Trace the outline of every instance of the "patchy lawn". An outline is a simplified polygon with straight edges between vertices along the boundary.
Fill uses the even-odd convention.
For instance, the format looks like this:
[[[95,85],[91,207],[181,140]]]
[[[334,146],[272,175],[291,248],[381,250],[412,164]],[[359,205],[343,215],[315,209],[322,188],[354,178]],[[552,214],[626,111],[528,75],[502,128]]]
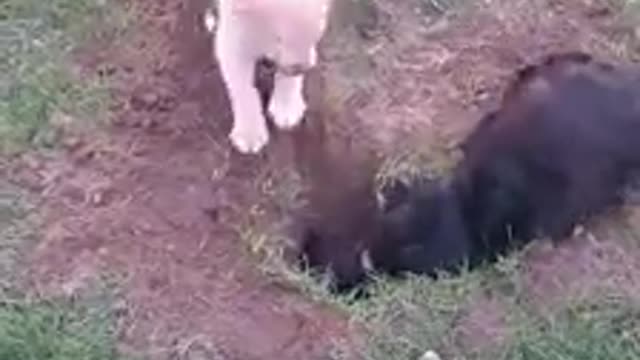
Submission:
[[[640,299],[640,210],[631,206],[586,225],[586,230],[557,250],[539,244],[481,270],[436,282],[420,277],[401,282],[381,278],[371,299],[356,303],[329,295],[321,285],[284,265],[281,245],[290,240],[283,230],[303,202],[306,186],[323,185],[327,201],[340,201],[340,188],[359,167],[338,167],[340,161],[372,149],[383,156],[378,179],[445,172],[456,160],[454,146],[494,102],[514,69],[551,51],[581,49],[610,60],[638,60],[637,18],[630,4],[606,0],[385,1],[342,1],[323,47],[318,78],[325,80],[325,90],[313,79],[309,86],[320,94],[311,101],[331,110],[324,120],[328,138],[278,133],[264,155],[248,158],[234,154],[226,140],[231,116],[211,51],[211,38],[200,21],[209,0],[122,0],[127,13],[111,16],[115,2],[94,0],[0,0],[0,152],[0,267],[1,273],[0,336],[0,359],[116,359],[116,347],[141,353],[152,359],[319,359],[418,360],[429,349],[441,354],[443,359],[525,359],[530,360],[631,359],[640,358],[638,326]],[[118,275],[118,297],[99,289],[104,274]],[[70,135],[77,124],[89,127],[103,119],[98,131]],[[137,20],[125,35],[114,30],[129,16]],[[314,163],[324,152],[336,154],[337,163]],[[307,184],[302,171],[323,175]]]
[[[77,300],[73,302],[66,300],[49,301],[45,300],[27,299],[21,296],[12,297],[5,294],[0,305],[0,359],[49,360],[94,360],[121,359],[117,351],[115,320],[109,304],[99,303],[109,299],[103,296],[98,297],[98,302],[94,299]]]
[[[68,128],[75,119],[93,117],[105,110],[108,99],[105,89],[97,79],[80,79],[70,66],[70,53],[78,43],[90,39],[89,34],[96,34],[105,27],[105,22],[114,21],[107,2],[95,0],[56,0],[44,2],[35,0],[3,0],[0,4],[0,149],[4,154],[22,150],[29,145],[53,146],[63,128]]]
[[[0,355],[0,359],[51,360],[118,359],[116,336],[116,309],[112,305],[116,303],[113,290],[101,281],[94,282],[91,288],[82,289],[75,298],[57,298],[43,297],[20,288],[23,260],[25,252],[33,248],[37,240],[34,230],[38,223],[35,207],[29,195],[21,189],[0,180]]]
[[[49,360],[117,359],[116,323],[110,290],[101,285],[83,292],[75,298],[53,298],[39,294],[24,286],[25,256],[37,246],[41,217],[38,212],[40,197],[24,189],[22,184],[9,181],[9,156],[35,149],[53,148],[64,131],[72,128],[74,120],[90,114],[94,117],[104,109],[108,99],[103,87],[91,79],[81,79],[73,73],[70,60],[71,50],[91,33],[98,17],[108,13],[103,2],[87,0],[64,1],[2,0],[0,6],[0,359]]]

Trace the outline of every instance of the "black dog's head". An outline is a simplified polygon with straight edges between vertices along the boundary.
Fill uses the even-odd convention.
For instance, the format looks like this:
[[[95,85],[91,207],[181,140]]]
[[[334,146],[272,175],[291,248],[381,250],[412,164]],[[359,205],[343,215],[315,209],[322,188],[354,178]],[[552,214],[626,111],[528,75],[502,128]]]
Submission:
[[[424,274],[435,276],[438,270],[455,271],[472,255],[473,249],[471,240],[468,236],[457,193],[449,184],[443,181],[434,181],[428,180],[413,184],[407,184],[400,181],[393,181],[382,189],[379,195],[381,205],[380,210],[381,235],[368,249],[373,267],[387,273],[398,275],[406,272]]]
[[[401,181],[392,181],[379,191],[376,212],[368,221],[359,223],[358,231],[340,231],[329,232],[329,228],[320,226],[307,226],[302,239],[302,253],[307,265],[320,270],[330,270],[333,277],[333,289],[339,292],[348,291],[365,284],[370,275],[377,272],[397,276],[406,273],[417,273],[435,276],[438,270],[455,271],[473,254],[472,242],[467,234],[456,192],[450,186],[439,181],[426,181],[419,184],[407,184]]]
[[[339,234],[328,232],[326,228],[311,226],[304,228],[301,240],[300,264],[304,267],[330,275],[331,279],[330,288],[334,291],[340,293],[348,292],[366,283],[368,270],[370,269],[367,260],[365,250],[358,246],[358,243],[349,238],[345,238]]]
[[[374,239],[380,235],[380,223],[376,218],[376,206],[374,197],[369,186],[365,184],[354,188],[334,190],[329,186],[322,187],[319,192],[314,193],[309,208],[299,214],[295,236],[298,240],[299,260],[303,268],[330,275],[331,279],[331,289],[337,292],[347,292],[365,283],[368,278],[367,274],[371,269],[367,250]]]

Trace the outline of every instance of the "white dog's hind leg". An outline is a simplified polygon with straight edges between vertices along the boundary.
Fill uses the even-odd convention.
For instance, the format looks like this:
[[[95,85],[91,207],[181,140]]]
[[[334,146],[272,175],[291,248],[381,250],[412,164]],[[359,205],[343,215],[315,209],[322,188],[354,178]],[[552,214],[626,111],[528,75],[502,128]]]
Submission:
[[[223,26],[219,26],[216,38],[216,52],[221,73],[229,95],[233,116],[233,127],[229,136],[232,143],[239,152],[246,153],[258,153],[269,141],[268,129],[263,115],[259,95],[253,83],[254,70],[256,62],[255,58],[243,52],[238,38],[229,34]]]
[[[269,107],[269,112],[277,126],[282,129],[290,129],[296,126],[301,122],[307,107],[303,97],[303,93],[304,75],[292,76],[288,76],[277,73],[275,78],[274,91]]]

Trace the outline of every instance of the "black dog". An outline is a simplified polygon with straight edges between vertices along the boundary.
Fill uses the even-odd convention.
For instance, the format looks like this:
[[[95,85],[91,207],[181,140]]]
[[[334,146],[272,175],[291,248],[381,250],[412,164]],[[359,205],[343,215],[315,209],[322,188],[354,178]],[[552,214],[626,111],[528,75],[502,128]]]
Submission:
[[[552,55],[539,64],[529,66],[520,71],[505,93],[499,109],[486,115],[462,144],[464,159],[457,165],[450,179],[412,184],[394,183],[381,192],[387,203],[372,218],[369,231],[376,228],[376,234],[365,241],[365,245],[352,247],[363,251],[359,254],[347,254],[339,250],[331,252],[334,245],[354,242],[356,238],[326,237],[316,228],[308,229],[303,250],[311,266],[333,268],[338,290],[350,289],[364,280],[369,266],[380,272],[397,275],[407,272],[435,275],[438,270],[455,271],[465,264],[472,267],[496,258],[535,239],[546,236],[558,241],[570,235],[575,225],[610,206],[618,204],[623,200],[621,192],[640,168],[640,77],[633,71],[598,62],[582,52]]]

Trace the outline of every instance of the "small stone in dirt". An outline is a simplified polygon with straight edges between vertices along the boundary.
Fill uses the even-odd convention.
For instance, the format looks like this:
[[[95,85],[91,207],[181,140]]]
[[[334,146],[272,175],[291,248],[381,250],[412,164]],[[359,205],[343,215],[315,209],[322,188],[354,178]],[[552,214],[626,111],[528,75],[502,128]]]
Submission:
[[[97,207],[103,207],[107,205],[111,202],[113,195],[114,195],[112,189],[108,188],[102,188],[93,191],[89,196],[89,201],[92,206]]]
[[[159,101],[159,97],[157,93],[151,92],[145,92],[145,93],[134,95],[131,99],[131,105],[134,110],[142,110],[151,108],[155,106]]]
[[[157,124],[156,120],[153,118],[149,118],[151,117],[143,119],[140,123],[140,126],[144,129],[150,129],[154,128]]]
[[[95,206],[100,206],[104,205],[104,194],[101,192],[95,192],[91,197],[91,203]]]
[[[75,150],[79,148],[83,145],[83,140],[78,137],[68,137],[62,140],[62,144],[67,150],[71,151]]]
[[[434,351],[430,350],[430,351],[425,352],[420,358],[419,360],[441,360],[441,357]]]
[[[174,110],[177,102],[173,95],[167,92],[157,93],[159,92],[148,90],[150,91],[140,91],[136,94],[132,95],[130,101],[131,108],[135,111],[151,111],[168,112]]]
[[[74,122],[74,118],[71,116],[65,113],[61,112],[58,111],[53,114],[50,119],[49,122],[55,128],[64,130],[69,128]]]

